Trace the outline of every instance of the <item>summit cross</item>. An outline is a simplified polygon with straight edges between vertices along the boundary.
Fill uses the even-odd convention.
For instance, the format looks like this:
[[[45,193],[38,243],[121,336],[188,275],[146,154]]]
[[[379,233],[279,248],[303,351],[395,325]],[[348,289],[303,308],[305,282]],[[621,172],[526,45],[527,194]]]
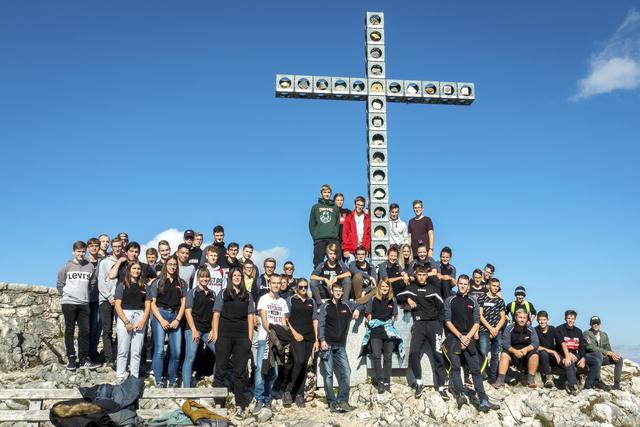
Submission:
[[[475,87],[473,83],[411,80],[399,80],[387,78],[386,67],[384,16],[383,12],[366,12],[365,25],[365,48],[366,78],[276,74],[276,97],[367,101],[367,169],[369,210],[371,217],[371,261],[376,266],[385,261],[389,243],[389,176],[388,159],[387,102],[459,105],[470,105],[475,99]]]

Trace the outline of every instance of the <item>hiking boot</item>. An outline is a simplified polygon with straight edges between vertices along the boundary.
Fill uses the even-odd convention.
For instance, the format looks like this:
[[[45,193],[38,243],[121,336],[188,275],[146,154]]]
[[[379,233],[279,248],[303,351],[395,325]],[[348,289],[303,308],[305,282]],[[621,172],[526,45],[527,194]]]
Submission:
[[[342,401],[344,402],[341,402],[337,405],[345,412],[350,412],[356,409],[358,409],[354,406],[350,405],[347,401]]]
[[[468,404],[466,396],[463,394],[459,394],[455,396],[456,403],[458,407],[458,409],[461,409],[467,402]]]
[[[286,391],[285,391],[282,396],[282,402],[283,406],[288,408],[289,406],[290,408],[293,403],[293,400],[291,395],[290,392]]]
[[[419,399],[423,393],[425,388],[423,384],[416,384],[415,387],[415,391],[414,395],[415,399]]]
[[[90,361],[91,360],[87,360],[79,366],[83,369],[95,370],[100,367],[102,366],[100,365],[95,363]]]
[[[605,391],[609,391],[611,390],[611,386],[608,385],[601,381],[597,381],[594,385],[594,389],[595,388]]]
[[[264,403],[260,401],[256,401],[256,403],[252,411],[252,414],[255,415],[259,415],[263,409],[264,407]]]
[[[444,388],[438,391],[439,394],[443,400],[444,401],[446,402],[450,400],[450,398],[448,394]]]
[[[622,390],[621,385],[619,384],[615,384],[610,388],[613,390]]]
[[[66,369],[69,371],[76,371],[77,367],[76,359],[73,357],[69,357],[68,362],[66,366]]]
[[[489,400],[484,399],[479,403],[479,407],[478,407],[481,412],[487,413],[490,411],[491,407],[488,401]]]
[[[295,404],[300,408],[305,408],[306,406],[305,400],[303,395],[297,395],[295,399]]]
[[[537,387],[537,385],[534,379],[529,379],[527,383],[527,387],[531,389],[536,389]]]
[[[554,383],[552,378],[551,377],[547,377],[545,380],[544,384],[544,388],[546,388],[550,389],[554,387]]]

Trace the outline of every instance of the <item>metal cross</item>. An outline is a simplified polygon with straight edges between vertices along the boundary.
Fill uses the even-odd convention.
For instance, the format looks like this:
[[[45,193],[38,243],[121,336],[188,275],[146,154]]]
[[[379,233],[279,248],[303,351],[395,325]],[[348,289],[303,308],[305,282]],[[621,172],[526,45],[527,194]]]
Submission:
[[[376,266],[385,261],[389,243],[389,189],[387,115],[386,102],[393,102],[459,105],[470,105],[475,99],[475,87],[473,83],[448,82],[390,79],[386,77],[384,16],[383,12],[367,12],[365,22],[366,54],[366,78],[358,78],[280,74],[276,75],[276,97],[367,101],[368,190],[369,210],[371,214],[371,260]]]

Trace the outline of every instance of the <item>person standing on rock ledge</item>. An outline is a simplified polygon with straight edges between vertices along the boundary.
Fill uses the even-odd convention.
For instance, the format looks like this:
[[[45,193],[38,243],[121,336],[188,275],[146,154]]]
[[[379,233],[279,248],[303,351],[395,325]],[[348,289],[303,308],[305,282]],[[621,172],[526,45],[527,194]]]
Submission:
[[[122,252],[123,246],[120,238],[116,237],[111,242],[112,251],[110,255],[100,261],[98,265],[98,283],[100,310],[100,315],[102,323],[102,332],[103,352],[106,364],[114,368],[115,359],[113,351],[113,322],[115,313],[114,309],[115,303],[114,294],[117,282],[117,279],[109,279],[109,273],[112,268],[120,257]]]
[[[357,319],[360,313],[353,301],[343,300],[343,285],[337,281],[331,288],[332,299],[325,303],[320,308],[318,327],[318,337],[320,344],[321,373],[323,377],[325,391],[329,407],[331,412],[348,412],[356,409],[348,403],[351,371],[346,350],[346,343],[351,318]],[[338,395],[336,399],[333,388],[333,380],[334,368],[338,382]]]
[[[491,404],[485,391],[480,366],[480,359],[481,355],[478,344],[474,338],[479,329],[480,319],[480,310],[476,299],[472,298],[468,295],[469,287],[469,277],[463,274],[458,279],[458,293],[446,299],[444,305],[444,315],[445,325],[448,333],[444,343],[444,353],[451,366],[450,379],[453,385],[454,393],[459,409],[467,402],[461,377],[461,371],[462,357],[466,362],[471,372],[475,391],[480,399],[478,409],[485,413],[492,409],[498,410],[499,406]]]

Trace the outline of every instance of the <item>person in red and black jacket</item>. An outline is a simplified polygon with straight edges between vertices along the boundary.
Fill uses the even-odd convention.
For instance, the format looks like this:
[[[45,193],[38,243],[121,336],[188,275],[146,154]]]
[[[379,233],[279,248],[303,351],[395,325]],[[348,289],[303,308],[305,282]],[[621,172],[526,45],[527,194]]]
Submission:
[[[562,358],[561,364],[565,369],[567,380],[567,393],[574,395],[578,394],[579,388],[577,377],[577,368],[586,368],[588,361],[585,357],[587,344],[584,338],[582,330],[575,326],[577,312],[571,309],[565,311],[565,324],[556,327],[556,336],[557,350]]]
[[[363,246],[369,254],[371,246],[371,220],[369,215],[364,212],[365,198],[361,196],[357,196],[354,201],[354,211],[348,214],[345,219],[342,229],[342,246],[343,258],[352,260],[356,250],[359,246]]]

